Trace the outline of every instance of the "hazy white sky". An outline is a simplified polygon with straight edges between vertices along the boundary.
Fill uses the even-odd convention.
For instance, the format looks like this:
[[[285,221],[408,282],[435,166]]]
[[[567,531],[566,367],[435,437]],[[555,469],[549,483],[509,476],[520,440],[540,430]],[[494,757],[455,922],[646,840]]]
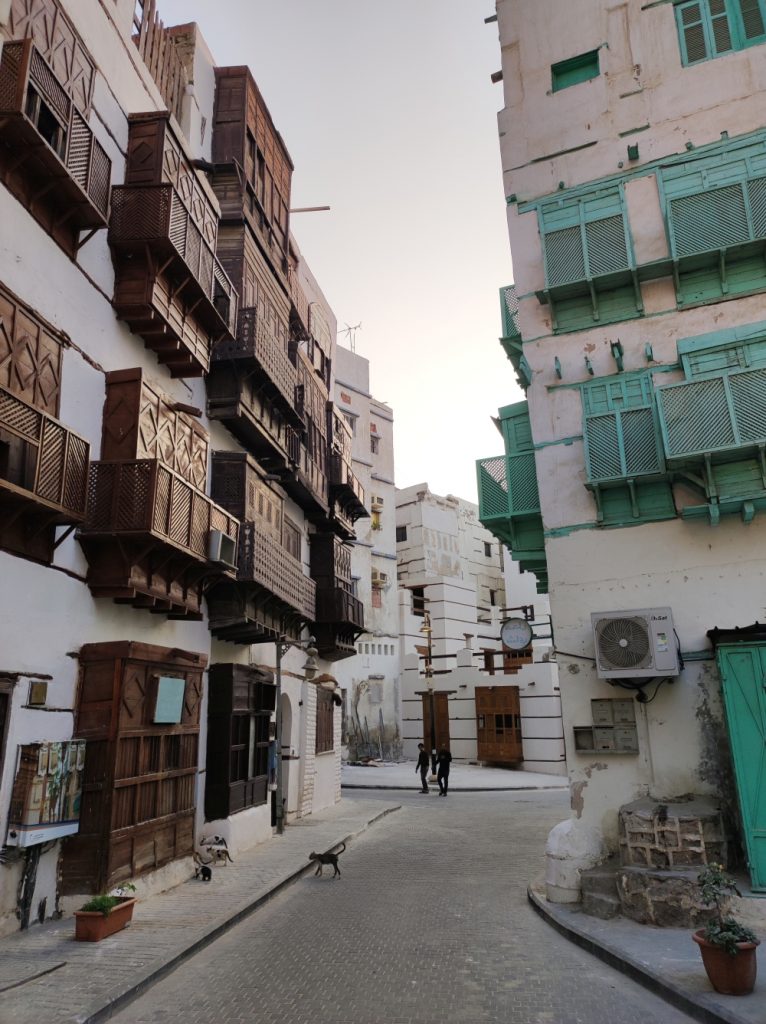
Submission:
[[[495,8],[491,0],[160,0],[157,6],[166,25],[197,20],[218,64],[249,64],[294,162],[292,206],[332,205],[332,212],[295,214],[290,227],[337,316],[340,328],[361,322],[355,350],[370,359],[372,394],[394,407],[396,482],[401,487],[426,480],[434,492],[476,500],[474,459],[502,453],[502,440],[490,419],[499,406],[521,399],[512,369],[497,341],[501,332],[498,289],[512,280],[496,122],[503,86],[491,84],[490,75],[501,66],[496,24],[483,24]]]

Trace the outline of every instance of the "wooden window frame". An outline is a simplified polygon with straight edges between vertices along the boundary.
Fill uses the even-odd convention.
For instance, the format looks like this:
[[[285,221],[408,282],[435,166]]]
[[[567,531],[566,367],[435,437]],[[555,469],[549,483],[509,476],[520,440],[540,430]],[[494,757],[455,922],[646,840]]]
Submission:
[[[332,693],[321,688],[317,688],[316,723],[316,731],[315,754],[329,753],[334,750],[334,702]]]
[[[302,561],[302,535],[299,527],[295,524],[285,515],[283,518],[283,547],[298,561]]]
[[[554,93],[600,76],[599,48],[592,50],[561,61],[551,66],[551,88]]]
[[[407,541],[407,525],[401,526],[396,526],[396,543],[403,543]]]

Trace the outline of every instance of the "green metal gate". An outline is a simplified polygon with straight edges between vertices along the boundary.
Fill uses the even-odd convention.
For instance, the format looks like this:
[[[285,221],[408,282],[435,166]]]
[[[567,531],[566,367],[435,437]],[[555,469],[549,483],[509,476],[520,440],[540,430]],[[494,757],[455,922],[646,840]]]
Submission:
[[[717,659],[722,681],[727,720],[733,755],[738,794],[752,886],[756,891],[766,891],[766,645],[753,645],[733,644],[717,646]]]

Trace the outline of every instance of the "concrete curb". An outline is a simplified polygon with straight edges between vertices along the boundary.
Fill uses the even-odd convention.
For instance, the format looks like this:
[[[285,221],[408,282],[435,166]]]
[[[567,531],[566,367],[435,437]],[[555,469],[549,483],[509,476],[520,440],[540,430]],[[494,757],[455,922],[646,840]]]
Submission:
[[[704,1024],[746,1024],[745,1019],[736,1014],[704,1005],[693,996],[626,953],[618,952],[599,941],[556,913],[554,906],[541,899],[530,884],[527,890],[528,900],[535,912],[563,936],[659,996],[678,1009]]]
[[[266,891],[231,916],[217,923],[187,947],[120,993],[99,1009],[76,1018],[77,1024],[99,1024],[108,1020],[172,972],[185,961],[209,945],[230,929],[234,927],[310,871],[316,870],[312,862],[286,875]],[[402,808],[398,806],[385,808],[352,833],[337,840],[329,850],[342,843],[348,843],[388,815]]]

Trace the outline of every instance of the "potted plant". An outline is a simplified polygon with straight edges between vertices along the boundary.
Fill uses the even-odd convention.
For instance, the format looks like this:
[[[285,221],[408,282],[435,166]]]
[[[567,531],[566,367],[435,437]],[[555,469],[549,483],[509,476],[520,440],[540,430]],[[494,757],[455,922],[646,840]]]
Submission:
[[[706,971],[713,988],[719,993],[729,995],[745,995],[751,993],[755,984],[757,964],[756,951],[759,941],[752,931],[729,916],[723,917],[724,909],[731,895],[741,895],[733,879],[723,871],[723,865],[711,863],[698,875],[701,903],[714,909],[713,917],[706,926],[693,934],[692,938],[699,946]]]
[[[76,924],[75,937],[76,941],[86,941],[95,942],[107,937],[124,928],[131,920],[136,899],[129,894],[135,891],[135,886],[128,883],[107,894],[100,894],[95,896],[74,913]]]

